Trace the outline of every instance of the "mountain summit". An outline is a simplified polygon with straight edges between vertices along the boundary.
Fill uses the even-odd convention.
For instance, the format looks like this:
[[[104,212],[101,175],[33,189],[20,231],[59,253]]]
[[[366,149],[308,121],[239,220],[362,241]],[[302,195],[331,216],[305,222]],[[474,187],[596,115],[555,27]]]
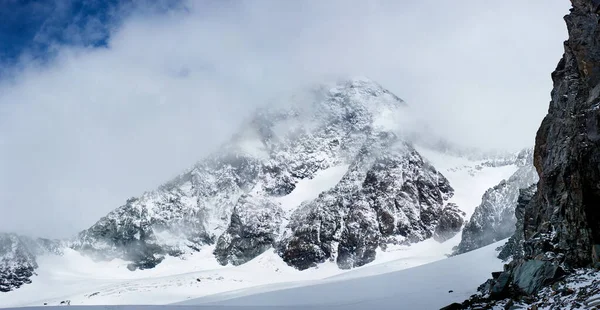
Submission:
[[[125,205],[113,211],[78,236],[71,247],[99,258],[119,257],[131,261],[130,268],[152,268],[167,255],[177,256],[216,243],[215,256],[221,264],[241,264],[274,247],[287,263],[304,270],[328,259],[336,259],[340,267],[347,268],[361,265],[374,260],[376,248],[381,244],[415,242],[434,236],[445,239],[459,231],[463,221],[457,207],[444,203],[454,192],[445,178],[422,159],[416,151],[397,136],[395,129],[406,105],[403,101],[373,81],[361,78],[338,83],[332,87],[318,87],[284,102],[276,102],[257,111],[253,118],[222,148],[198,163],[191,169],[156,190],[128,200]]]

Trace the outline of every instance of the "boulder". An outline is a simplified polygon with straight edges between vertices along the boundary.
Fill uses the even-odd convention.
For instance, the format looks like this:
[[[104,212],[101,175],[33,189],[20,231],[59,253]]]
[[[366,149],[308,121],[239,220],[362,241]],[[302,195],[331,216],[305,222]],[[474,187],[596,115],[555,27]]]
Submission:
[[[512,282],[522,291],[526,294],[531,295],[537,292],[540,288],[553,283],[560,279],[565,273],[561,267],[548,261],[534,260],[529,260],[517,266],[514,270],[514,274]]]
[[[500,299],[506,297],[508,292],[509,287],[511,278],[511,273],[509,272],[502,272],[495,281],[491,289],[490,293],[490,297],[494,299]]]
[[[460,232],[463,226],[464,222],[465,213],[459,209],[457,205],[452,203],[450,203],[441,210],[437,226],[435,228],[433,236],[434,239],[439,242],[443,242],[453,237]]]

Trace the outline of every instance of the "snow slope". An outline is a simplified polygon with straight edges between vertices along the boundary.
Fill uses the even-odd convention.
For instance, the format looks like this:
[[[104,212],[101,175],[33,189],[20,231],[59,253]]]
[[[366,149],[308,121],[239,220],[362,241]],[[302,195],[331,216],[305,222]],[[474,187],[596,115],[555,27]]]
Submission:
[[[142,309],[216,309],[223,310],[236,309],[240,310],[263,309],[436,309],[451,303],[462,301],[474,293],[476,287],[487,279],[492,271],[502,270],[502,262],[496,258],[497,253],[495,249],[506,241],[502,241],[486,247],[461,255],[413,268],[389,272],[389,267],[393,262],[360,268],[328,279],[291,284],[282,286],[272,285],[258,287],[185,301],[174,306],[146,306]],[[137,304],[161,303],[160,295],[152,294],[138,300]],[[140,306],[114,306],[108,309],[139,310]],[[81,310],[106,309],[105,307],[100,308],[71,306],[70,309]],[[362,273],[359,277],[354,273]],[[25,310],[35,308],[20,308]]]
[[[309,285],[288,289],[268,291],[262,288],[257,288],[226,295],[222,298],[215,296],[183,302],[182,305],[191,305],[212,304],[222,306],[271,306],[275,307],[292,306],[302,306],[310,308],[317,306],[344,306],[344,309],[396,309],[400,307],[407,309],[437,309],[453,302],[462,301],[475,293],[477,287],[487,279],[492,271],[501,270],[503,264],[497,257],[496,248],[503,244],[506,240],[499,242],[472,252],[413,268],[392,272],[384,272],[388,264],[366,267],[361,272],[377,274],[373,276],[353,277],[352,272]]]
[[[467,219],[471,217],[476,207],[481,203],[482,195],[489,189],[497,185],[500,181],[509,179],[518,169],[517,165],[513,164],[495,167],[484,165],[485,160],[474,161],[469,159],[448,154],[417,146],[416,149],[422,156],[428,160],[447,178],[451,185],[455,190],[455,195],[448,201],[458,205],[460,209],[466,213]]]
[[[281,203],[282,209],[287,212],[290,212],[294,210],[303,202],[312,200],[318,197],[319,194],[332,188],[339,183],[343,176],[348,171],[349,165],[345,164],[328,168],[317,172],[313,178],[311,179],[306,178],[299,181],[292,192],[287,195],[273,199],[277,202]]]

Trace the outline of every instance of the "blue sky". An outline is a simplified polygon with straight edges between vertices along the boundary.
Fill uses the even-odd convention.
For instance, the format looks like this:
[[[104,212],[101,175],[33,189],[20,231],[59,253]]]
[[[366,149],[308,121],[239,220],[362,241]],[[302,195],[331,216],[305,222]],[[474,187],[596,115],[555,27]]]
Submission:
[[[50,60],[62,46],[76,46],[92,48],[99,48],[106,47],[111,34],[119,28],[122,22],[133,14],[144,15],[158,15],[163,14],[171,9],[182,6],[182,2],[177,0],[167,1],[133,0],[4,0],[0,2],[0,63],[4,66],[11,66],[18,62],[22,57],[32,58],[42,62]]]
[[[303,1],[261,0],[127,0],[57,0],[35,1],[1,0],[0,5],[0,209],[0,230],[53,237],[69,236],[90,225],[131,196],[137,196],[170,179],[224,142],[256,107],[279,95],[331,77],[368,76],[407,101],[417,121],[455,143],[486,148],[517,149],[533,145],[535,133],[547,110],[552,86],[550,75],[561,55],[567,31],[562,18],[569,10],[568,0],[444,1],[351,0]]]
[[[110,33],[110,29],[119,19],[115,14],[123,4],[115,0],[100,1],[96,0],[68,0],[46,1],[24,0],[9,0],[0,2],[0,20],[2,20],[0,32],[0,56],[3,63],[15,62],[23,54],[27,54],[33,57],[43,59],[48,57],[49,50],[54,44],[67,45],[105,46]]]

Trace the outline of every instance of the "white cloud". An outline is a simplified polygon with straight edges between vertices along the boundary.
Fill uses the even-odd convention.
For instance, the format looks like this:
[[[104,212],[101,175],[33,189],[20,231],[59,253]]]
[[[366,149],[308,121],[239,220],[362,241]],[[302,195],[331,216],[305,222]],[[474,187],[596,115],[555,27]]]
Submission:
[[[547,108],[551,87],[550,74],[561,55],[566,32],[561,18],[568,10],[568,2],[543,0],[527,1],[389,1],[189,1],[188,10],[175,10],[162,15],[131,15],[112,36],[107,49],[59,48],[58,57],[47,66],[26,62],[13,81],[3,81],[0,89],[0,229],[52,236],[66,236],[86,227],[129,197],[155,187],[199,159],[229,136],[252,109],[277,93],[326,76],[355,75],[369,76],[394,92],[416,110],[423,121],[450,138],[465,144],[501,148],[515,148],[533,144],[534,134]]]

